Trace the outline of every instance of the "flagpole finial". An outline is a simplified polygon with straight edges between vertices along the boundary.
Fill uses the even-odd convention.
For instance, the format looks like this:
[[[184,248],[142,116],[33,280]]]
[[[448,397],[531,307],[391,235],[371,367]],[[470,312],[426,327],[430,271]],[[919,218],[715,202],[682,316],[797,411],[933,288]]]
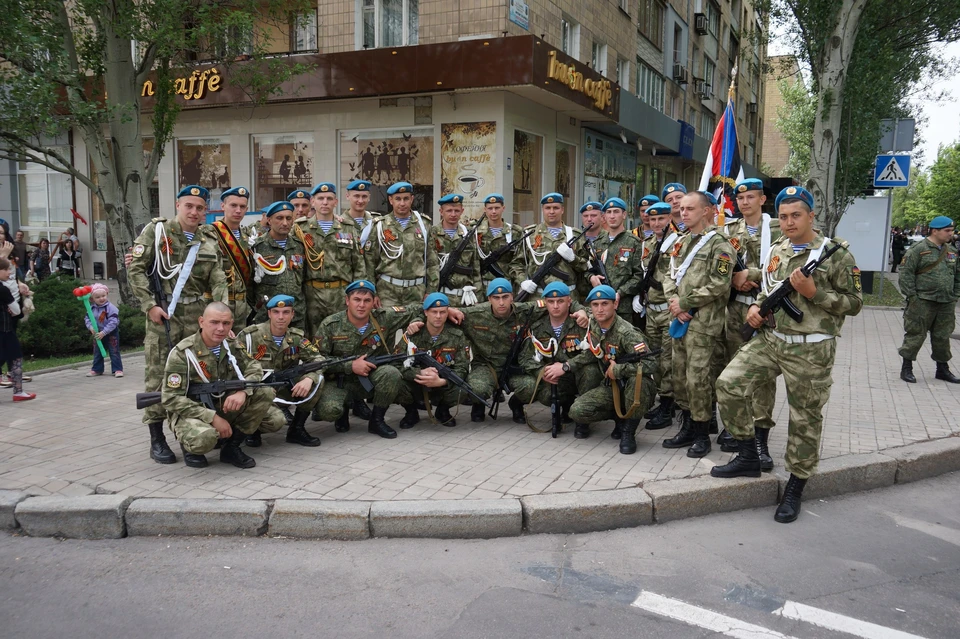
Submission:
[[[728,99],[733,99],[735,95],[736,89],[736,80],[738,68],[738,65],[735,65],[731,72],[731,81],[730,86],[728,92]]]

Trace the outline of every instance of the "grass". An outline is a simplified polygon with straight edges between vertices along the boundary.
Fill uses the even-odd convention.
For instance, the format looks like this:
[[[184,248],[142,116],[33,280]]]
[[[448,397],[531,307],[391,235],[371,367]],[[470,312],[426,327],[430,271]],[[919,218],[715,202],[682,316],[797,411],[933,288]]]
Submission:
[[[903,306],[904,298],[895,285],[887,279],[883,285],[883,294],[882,298],[878,295],[879,289],[879,277],[874,279],[874,294],[863,294],[863,302],[864,306],[882,306],[899,308]]]
[[[24,372],[34,371],[66,365],[87,362],[92,363],[93,359],[92,353],[87,354],[33,359],[24,359],[23,366]],[[143,351],[143,347],[128,349],[121,349],[121,355],[131,353]],[[107,364],[107,370],[109,370],[109,364]]]

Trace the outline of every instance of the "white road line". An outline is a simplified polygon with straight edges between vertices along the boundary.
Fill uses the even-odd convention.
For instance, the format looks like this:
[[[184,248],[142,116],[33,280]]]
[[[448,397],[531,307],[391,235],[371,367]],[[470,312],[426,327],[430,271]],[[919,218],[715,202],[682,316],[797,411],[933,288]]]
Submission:
[[[915,530],[929,535],[955,545],[960,546],[960,530],[941,525],[905,517],[891,512],[885,512],[894,520],[897,525]]]
[[[633,602],[632,606],[686,623],[710,630],[737,639],[796,639],[784,634],[755,625],[677,600],[646,591],[642,591],[637,599]]]
[[[783,607],[772,613],[789,619],[798,620],[831,630],[842,632],[866,639],[925,639],[920,636],[892,629],[868,622],[791,601],[786,601]]]

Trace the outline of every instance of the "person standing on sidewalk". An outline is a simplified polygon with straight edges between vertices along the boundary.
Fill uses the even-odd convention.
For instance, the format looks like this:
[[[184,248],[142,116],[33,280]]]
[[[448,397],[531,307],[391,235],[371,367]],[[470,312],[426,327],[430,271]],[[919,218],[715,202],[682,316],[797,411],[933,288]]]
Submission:
[[[893,233],[892,242],[892,250],[893,262],[891,272],[896,273],[897,269],[901,262],[907,249],[907,239],[904,231],[896,228]]]
[[[928,237],[916,244],[907,251],[900,273],[899,282],[901,292],[908,302],[904,315],[904,340],[898,352],[903,359],[900,377],[904,382],[917,383],[913,370],[913,364],[928,332],[931,338],[932,357],[936,364],[936,379],[959,384],[960,379],[951,373],[948,363],[951,358],[950,338],[955,328],[955,307],[960,294],[960,268],[958,268],[957,251],[950,243],[953,237],[954,223],[950,217],[937,216],[929,224],[930,231]]]
[[[120,351],[119,332],[120,319],[118,308],[108,300],[108,287],[101,283],[94,283],[92,287],[92,291],[90,299],[91,308],[96,324],[92,323],[88,315],[84,313],[84,321],[87,328],[95,338],[101,340],[108,351],[111,364],[111,370],[114,377],[120,378],[124,376]],[[94,343],[92,368],[87,377],[101,376],[104,372],[104,357]]]

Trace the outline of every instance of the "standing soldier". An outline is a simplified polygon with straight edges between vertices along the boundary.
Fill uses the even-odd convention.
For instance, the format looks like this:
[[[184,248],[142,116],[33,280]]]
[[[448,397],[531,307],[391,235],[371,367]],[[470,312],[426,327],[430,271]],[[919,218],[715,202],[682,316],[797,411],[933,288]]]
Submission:
[[[704,193],[697,191],[683,196],[680,204],[682,219],[689,233],[676,242],[669,255],[670,275],[664,282],[664,290],[673,319],[671,324],[674,394],[684,416],[680,430],[676,436],[663,442],[665,448],[689,447],[687,457],[703,457],[711,451],[709,430],[715,402],[714,377],[718,352],[723,349],[726,307],[730,292],[734,253],[730,244],[712,223],[716,208]]]
[[[799,516],[802,492],[808,478],[817,471],[822,430],[822,410],[829,397],[836,350],[836,337],[840,335],[845,317],[857,315],[862,307],[860,273],[853,256],[842,248],[808,277],[801,272],[801,266],[819,258],[828,247],[843,242],[824,237],[814,229],[814,199],[805,188],[790,186],[777,195],[775,205],[784,238],[772,248],[769,264],[764,271],[764,285],[757,300],[749,309],[747,321],[759,333],[741,348],[716,382],[722,420],[738,442],[739,452],[728,464],[711,468],[711,475],[718,477],[760,477],[761,469],[754,432],[754,421],[748,396],[782,373],[785,382],[790,413],[785,463],[790,476],[775,514],[775,521],[782,523],[793,522]],[[803,314],[802,322],[795,322],[782,309],[776,312],[774,330],[765,325],[767,319],[759,314],[759,306],[778,284],[788,279],[796,291],[788,297]]]
[[[372,184],[368,181],[364,180],[354,180],[347,184],[347,200],[349,204],[349,209],[343,213],[355,222],[361,233],[378,215],[367,210],[366,208],[370,200]]]
[[[640,221],[640,225],[633,229],[632,233],[639,238],[644,240],[652,236],[653,232],[650,226],[647,211],[652,205],[660,202],[660,199],[654,195],[650,194],[642,197],[638,202],[638,208]]]
[[[904,381],[915,384],[916,380],[913,370],[913,364],[928,332],[931,338],[932,358],[936,363],[936,379],[959,384],[960,379],[951,373],[948,362],[951,358],[950,338],[955,328],[955,306],[960,293],[960,270],[955,249],[950,243],[953,237],[954,223],[950,217],[937,216],[928,224],[930,231],[928,237],[911,247],[906,253],[900,273],[900,289],[907,301],[904,317],[905,336],[899,353],[903,360],[900,378]]]
[[[469,306],[477,303],[477,290],[481,283],[480,262],[476,249],[475,239],[467,242],[446,282],[442,282],[441,292],[447,296],[450,302],[447,306]],[[430,229],[429,234],[439,259],[439,271],[444,270],[448,259],[469,231],[460,221],[463,212],[462,197],[456,194],[448,194],[438,200],[441,222]]]
[[[683,184],[677,183],[669,183],[663,187],[661,197],[662,200],[671,206],[672,215],[671,220],[671,226],[674,232],[682,232],[686,230],[686,226],[682,219],[680,209],[680,203],[682,199],[687,193],[687,189]],[[710,222],[712,225],[713,221],[711,218]]]
[[[628,323],[632,323],[632,299],[639,291],[643,276],[642,261],[642,241],[625,230],[627,206],[621,198],[610,198],[603,204],[603,216],[606,222],[607,231],[593,245],[597,256],[603,263],[610,280],[605,282],[600,275],[591,275],[590,280],[593,287],[606,284],[612,287],[619,295],[618,315]]]
[[[258,310],[255,321],[259,323],[267,321],[266,301],[278,294],[288,295],[296,299],[293,326],[300,329],[304,327],[304,309],[302,287],[304,264],[304,245],[289,234],[294,224],[294,207],[289,201],[278,201],[270,205],[264,210],[269,222],[269,231],[256,239],[252,247],[254,262],[253,295]]]
[[[311,196],[304,190],[296,190],[287,195],[287,200],[293,207],[295,221],[306,220],[310,219],[313,215],[311,208]]]
[[[199,318],[209,300],[227,303],[229,293],[216,243],[198,231],[206,213],[209,195],[205,188],[189,184],[177,193],[176,215],[173,221],[155,217],[143,230],[134,243],[128,275],[133,294],[141,301],[141,309],[146,315],[145,360],[145,391],[158,393],[163,385],[165,364],[168,354],[174,345],[195,332]],[[170,464],[177,460],[168,446],[163,432],[164,410],[159,404],[145,408],[143,421],[149,428],[151,439],[150,455],[157,463]],[[162,307],[161,298],[167,307]]]
[[[586,229],[589,227],[589,230],[585,231],[583,241],[591,243],[598,239],[602,234],[603,229],[602,214],[603,203],[591,201],[586,203],[580,208],[581,228]]]
[[[203,232],[218,244],[225,277],[229,288],[228,301],[236,326],[244,326],[251,311],[248,301],[248,291],[253,275],[253,262],[249,242],[251,227],[241,225],[248,208],[249,190],[242,186],[228,189],[222,193],[221,200],[223,211],[223,218],[201,228]]]
[[[415,304],[419,306],[428,291],[435,291],[438,286],[438,259],[433,243],[428,241],[428,223],[419,212],[412,210],[413,200],[413,186],[407,182],[397,182],[387,189],[388,201],[392,208],[392,213],[380,216],[363,230],[360,243],[365,260],[367,274],[378,286],[380,306]]]
[[[502,250],[507,246],[521,238],[524,230],[518,225],[512,224],[503,220],[504,206],[504,199],[502,195],[495,193],[487,196],[484,201],[484,219],[480,224],[475,235],[475,241],[477,252],[481,262],[493,254],[499,255],[492,265],[481,273],[484,288],[496,277],[510,277],[513,267],[513,262],[518,259],[523,260],[523,251],[517,245],[511,250]],[[525,265],[521,264],[517,270],[525,271]]]

